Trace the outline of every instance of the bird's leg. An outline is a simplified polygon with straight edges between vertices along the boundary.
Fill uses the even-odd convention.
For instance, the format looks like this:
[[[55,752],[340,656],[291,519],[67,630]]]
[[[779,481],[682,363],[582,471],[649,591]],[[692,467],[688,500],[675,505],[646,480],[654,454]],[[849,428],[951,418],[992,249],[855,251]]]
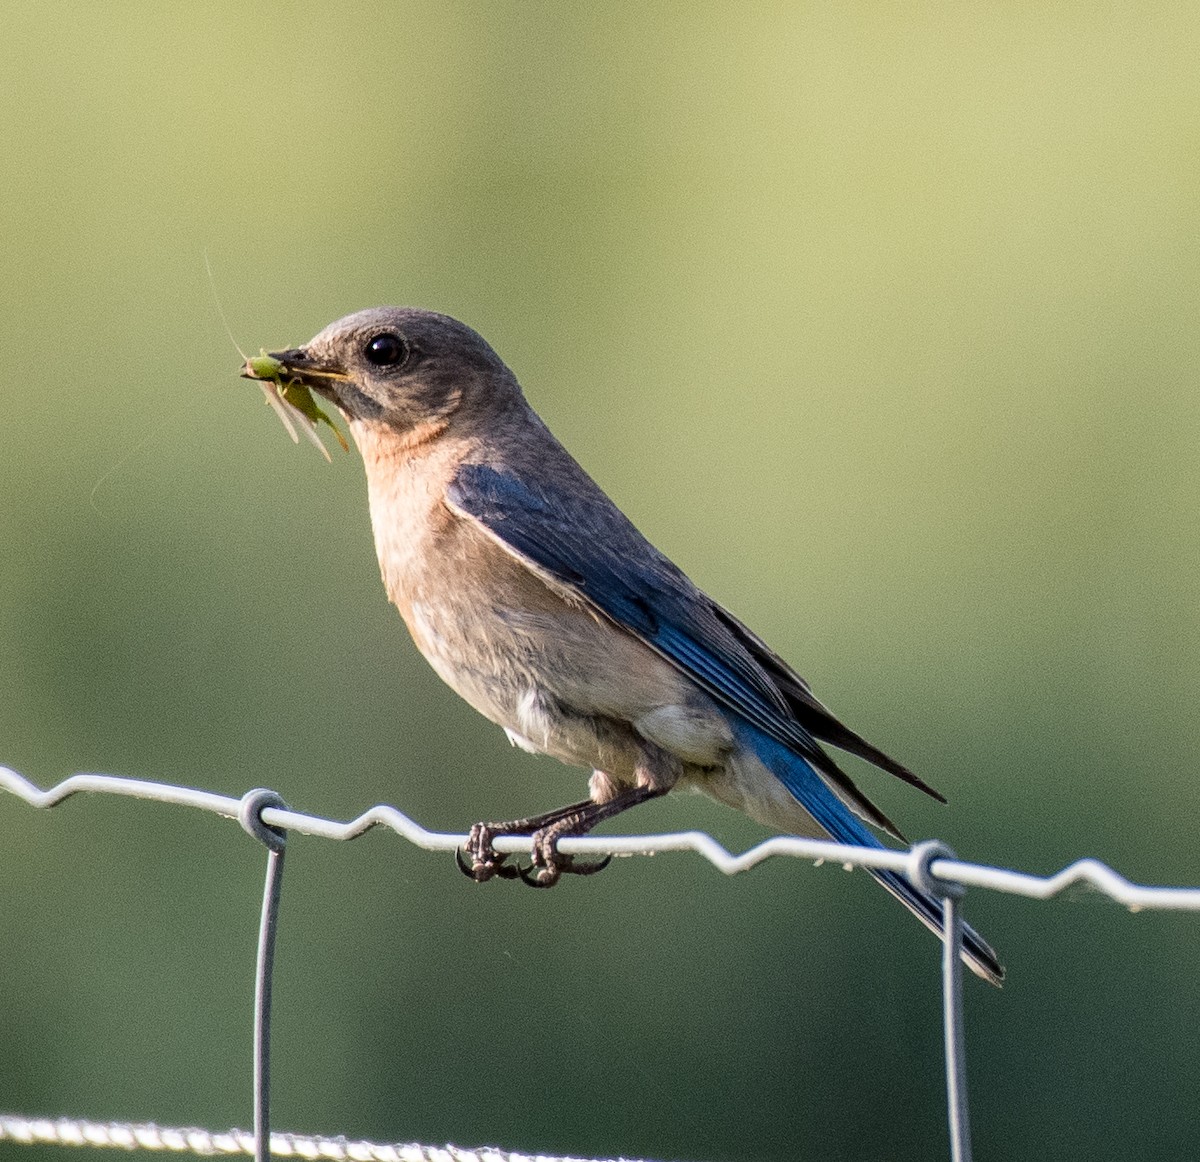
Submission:
[[[553,886],[563,873],[592,874],[608,865],[611,855],[598,863],[576,864],[571,855],[561,855],[557,849],[557,843],[562,837],[584,835],[600,823],[636,805],[666,793],[670,787],[639,785],[622,789],[612,798],[600,803],[589,800],[553,814],[559,816],[538,828],[533,835],[533,867],[521,871],[520,876],[530,886],[544,888]]]
[[[504,865],[508,855],[495,852],[492,846],[493,838],[504,835],[534,835],[567,819],[573,818],[586,808],[594,805],[589,799],[532,817],[505,822],[476,823],[470,830],[464,849],[471,858],[469,867],[459,850],[455,850],[455,859],[463,874],[481,883],[495,876],[512,879],[523,875],[523,869]],[[593,867],[593,871],[601,868]]]

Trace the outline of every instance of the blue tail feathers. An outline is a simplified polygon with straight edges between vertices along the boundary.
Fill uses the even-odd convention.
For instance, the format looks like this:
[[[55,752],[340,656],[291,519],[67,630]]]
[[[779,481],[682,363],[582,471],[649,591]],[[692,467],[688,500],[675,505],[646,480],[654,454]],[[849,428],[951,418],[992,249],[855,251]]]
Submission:
[[[733,719],[734,730],[739,739],[780,781],[800,804],[835,841],[858,846],[878,848],[885,847],[839,798],[809,762],[760,730],[741,719]],[[940,900],[914,887],[903,874],[883,869],[868,869],[871,875],[902,902],[940,938],[943,934],[943,908]],[[1004,971],[993,949],[969,926],[963,925],[963,962],[978,975],[996,986],[1003,981]]]

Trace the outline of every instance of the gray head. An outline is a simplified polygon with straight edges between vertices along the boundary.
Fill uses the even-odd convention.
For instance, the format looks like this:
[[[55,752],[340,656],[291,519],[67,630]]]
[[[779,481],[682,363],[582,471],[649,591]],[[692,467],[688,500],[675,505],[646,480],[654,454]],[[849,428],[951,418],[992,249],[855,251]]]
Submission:
[[[358,311],[329,325],[303,347],[270,354],[284,365],[286,376],[299,380],[334,403],[351,422],[380,423],[403,433],[428,423],[446,423],[457,411],[470,416],[494,414],[523,399],[517,380],[485,340],[471,328],[446,315],[415,308],[381,307]]]

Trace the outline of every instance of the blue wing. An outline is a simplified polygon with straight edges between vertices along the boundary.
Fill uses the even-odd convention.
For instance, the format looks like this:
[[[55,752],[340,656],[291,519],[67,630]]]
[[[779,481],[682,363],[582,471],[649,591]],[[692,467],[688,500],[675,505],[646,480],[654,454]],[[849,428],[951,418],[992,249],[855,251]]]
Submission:
[[[462,464],[446,495],[451,507],[481,524],[498,542],[537,571],[573,591],[604,615],[660,653],[735,715],[734,729],[822,827],[837,841],[864,846],[883,846],[846,806],[877,826],[901,838],[893,823],[863,795],[820,745],[819,738],[865,758],[941,799],[916,776],[845,727],[814,698],[806,683],[748,629],[698,589],[671,561],[655,549],[574,462],[560,452],[559,486],[552,493],[540,484],[541,477],[525,477],[484,464]],[[914,889],[904,877],[884,870],[871,873],[936,932],[942,929],[941,902]],[[997,984],[1003,974],[994,953],[977,934],[969,930],[963,955],[975,970]],[[563,471],[569,472],[569,488],[561,486]]]
[[[818,738],[867,759],[937,798],[943,798],[905,768],[850,731],[814,698],[806,683],[733,616],[699,590],[670,560],[656,550],[576,464],[569,460],[576,487],[557,489],[551,496],[535,482],[484,464],[463,464],[447,493],[451,505],[480,523],[510,551],[579,594],[603,614],[638,637],[683,670],[710,695],[767,735],[815,765],[866,820],[902,839],[896,826],[860,792],[819,744]]]

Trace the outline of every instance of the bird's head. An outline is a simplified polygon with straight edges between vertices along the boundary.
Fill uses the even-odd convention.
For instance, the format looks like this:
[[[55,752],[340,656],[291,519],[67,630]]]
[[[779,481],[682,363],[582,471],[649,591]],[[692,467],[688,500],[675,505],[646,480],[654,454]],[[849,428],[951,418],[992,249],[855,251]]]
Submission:
[[[247,361],[247,377],[297,383],[331,401],[341,411],[357,436],[359,424],[373,429],[382,426],[401,436],[434,426],[442,429],[457,417],[483,417],[504,409],[523,398],[516,379],[486,341],[471,328],[446,315],[414,308],[382,307],[359,311],[330,324],[307,344]]]

